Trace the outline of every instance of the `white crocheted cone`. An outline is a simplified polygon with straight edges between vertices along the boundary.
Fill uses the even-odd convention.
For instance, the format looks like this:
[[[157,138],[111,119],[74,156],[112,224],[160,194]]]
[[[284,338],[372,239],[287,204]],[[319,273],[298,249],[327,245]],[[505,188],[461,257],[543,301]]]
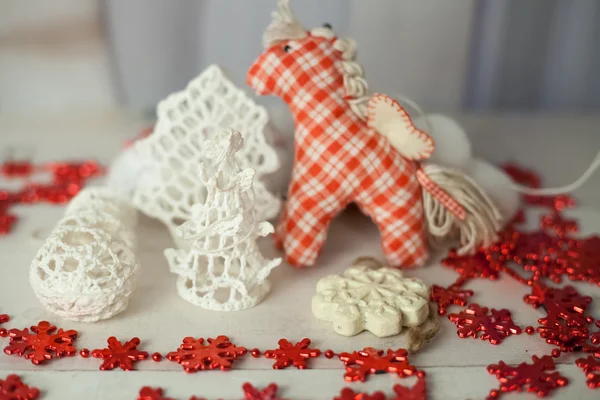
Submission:
[[[264,132],[268,119],[266,110],[252,101],[238,88],[226,78],[220,68],[214,65],[209,67],[190,83],[185,90],[171,95],[157,106],[158,119],[153,133],[148,137],[136,143],[134,149],[144,171],[144,176],[152,177],[136,187],[132,202],[145,214],[163,221],[176,239],[175,228],[191,217],[191,206],[206,201],[207,191],[205,185],[197,177],[197,167],[202,163],[209,172],[213,163],[207,158],[205,141],[212,138],[224,128],[229,127],[245,132],[245,146],[235,155],[240,166],[254,169],[258,178],[254,186],[257,213],[261,219],[270,219],[278,214],[281,201],[269,192],[262,181],[264,176],[277,170],[279,165],[275,150],[266,142]],[[177,245],[185,249],[188,245],[179,241]]]
[[[37,297],[48,310],[66,319],[85,322],[91,322],[112,317],[125,309],[136,283],[139,266],[133,250],[133,227],[125,224],[135,219],[135,208],[110,197],[109,192],[86,189],[77,196],[70,205],[67,214],[57,225],[39,251],[31,266],[30,273],[30,282]]]
[[[251,168],[241,169],[236,160],[235,153],[242,148],[243,140],[239,132],[227,130],[219,141],[209,141],[207,145],[210,158],[215,162],[216,172],[208,179],[205,169],[201,168],[202,179],[208,190],[206,201],[192,206],[192,217],[177,229],[177,233],[180,238],[189,242],[191,246],[190,250],[178,249],[166,249],[165,254],[170,266],[170,270],[178,275],[177,289],[180,296],[191,303],[207,309],[222,311],[232,311],[253,307],[261,301],[270,290],[270,283],[266,279],[272,269],[281,264],[281,259],[267,260],[263,257],[256,243],[256,239],[267,235],[273,232],[273,226],[267,222],[258,222],[252,187],[254,172]]]

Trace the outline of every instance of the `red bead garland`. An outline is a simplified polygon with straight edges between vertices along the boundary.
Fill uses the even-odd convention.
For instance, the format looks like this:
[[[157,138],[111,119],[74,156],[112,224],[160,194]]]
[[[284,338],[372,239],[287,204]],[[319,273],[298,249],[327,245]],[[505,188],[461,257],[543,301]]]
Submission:
[[[251,350],[250,353],[253,358],[258,358],[262,355],[261,351],[257,348],[255,348]]]
[[[516,367],[511,367],[501,362],[488,368],[501,381],[501,388],[490,391],[489,398],[495,398],[508,391],[527,390],[544,396],[569,382],[555,372],[552,358],[560,357],[563,352],[583,351],[593,354],[577,360],[577,365],[583,369],[590,388],[600,387],[600,330],[593,331],[592,323],[600,329],[600,322],[585,313],[592,298],[580,295],[573,287],[551,288],[542,283],[547,279],[558,283],[565,279],[600,284],[600,237],[595,236],[579,239],[570,237],[577,229],[577,223],[560,214],[563,209],[574,205],[573,199],[567,196],[548,198],[530,196],[526,200],[532,204],[549,208],[552,212],[540,219],[541,230],[533,232],[521,232],[516,226],[525,220],[522,214],[501,234],[499,242],[470,256],[459,256],[451,252],[443,264],[456,270],[461,277],[447,288],[436,285],[432,286],[432,300],[438,303],[438,312],[443,316],[449,306],[466,306],[474,291],[461,289],[464,284],[474,278],[495,279],[504,274],[532,288],[523,300],[543,312],[537,331],[542,338],[556,347],[547,355],[540,358],[534,357],[532,364],[523,363]],[[420,377],[418,384],[409,389],[396,385],[397,398],[421,399],[421,397],[407,397],[411,393],[421,396],[420,383],[425,389],[424,373],[416,370],[400,352],[404,349],[383,351],[366,348],[360,352],[343,353],[338,356],[346,365],[346,381],[365,380],[370,373],[394,372],[402,376],[416,373]],[[35,363],[74,353],[69,350],[76,336],[76,331],[59,331],[42,320],[32,331],[0,329],[0,336],[11,334],[11,341],[5,352],[24,355]],[[463,337],[479,336],[495,344],[500,343],[507,335],[520,333],[520,328],[513,323],[508,310],[492,311],[471,303],[466,309],[448,316],[456,322]],[[169,353],[168,358],[179,363],[189,372],[201,369],[230,369],[232,361],[246,353],[246,349],[232,345],[226,337],[217,337],[227,339],[218,345],[203,345],[203,339],[186,338],[178,351]],[[280,369],[307,361],[299,351],[303,350],[321,353],[319,349],[307,349],[311,342],[305,339],[293,345],[289,341],[278,349],[265,351],[265,357],[274,358]],[[28,176],[37,171],[32,165],[12,163],[3,165],[2,174],[12,178]],[[37,196],[34,191],[23,192],[23,203],[43,201],[61,203],[64,198],[55,193],[39,191]],[[51,170],[53,175],[69,181],[74,179],[70,168],[56,164]],[[5,215],[10,196],[6,191],[0,193],[0,222]],[[156,390],[149,388],[145,395],[144,400],[166,399]],[[325,358],[333,358],[337,354],[332,350],[325,350]],[[536,332],[534,326],[528,326],[523,330],[530,335]],[[253,349],[249,352],[255,357],[261,357],[260,349]],[[152,359],[159,362],[162,358],[161,353],[153,353]],[[252,393],[259,395],[270,387],[260,390],[253,387]],[[354,392],[361,399],[378,398]],[[73,186],[65,193],[76,193],[80,187]],[[81,349],[81,357],[89,356],[89,350]],[[7,321],[7,316],[0,314],[0,323]]]
[[[29,162],[19,162],[11,161],[0,164],[0,173],[5,177],[11,179],[21,179],[31,177],[34,173],[47,172],[51,174],[50,183],[29,183],[19,190],[0,190],[0,235],[4,235],[9,233],[17,221],[17,216],[10,213],[10,207],[19,204],[34,204],[38,203],[65,204],[79,192],[89,179],[103,175],[106,171],[101,165],[94,161],[74,162],[70,163],[64,162],[50,163],[39,165],[35,165]]]
[[[586,358],[581,358],[576,360],[576,365],[582,369],[586,375],[586,382],[589,388],[600,388],[600,357],[589,356]]]
[[[0,314],[0,324],[2,324],[8,322],[10,319],[8,315],[4,314]],[[0,328],[0,337],[4,337],[8,336],[8,331],[4,328]]]

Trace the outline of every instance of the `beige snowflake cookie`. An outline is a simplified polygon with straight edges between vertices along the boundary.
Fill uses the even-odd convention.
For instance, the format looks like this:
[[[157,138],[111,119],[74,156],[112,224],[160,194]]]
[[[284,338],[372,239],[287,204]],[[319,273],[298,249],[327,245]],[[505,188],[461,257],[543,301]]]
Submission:
[[[425,322],[429,314],[429,287],[419,279],[403,277],[401,270],[383,267],[379,261],[368,258],[360,258],[340,276],[332,275],[321,279],[317,284],[317,294],[312,297],[312,311],[317,319],[333,322],[334,331],[345,336],[353,336],[366,329],[378,337],[392,336],[401,332],[403,326],[417,326]]]

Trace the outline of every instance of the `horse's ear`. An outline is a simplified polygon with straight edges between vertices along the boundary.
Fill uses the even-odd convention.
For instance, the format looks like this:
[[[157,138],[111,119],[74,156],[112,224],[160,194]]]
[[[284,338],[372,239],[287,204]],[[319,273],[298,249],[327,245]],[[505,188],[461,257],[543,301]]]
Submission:
[[[278,0],[278,9],[272,13],[272,21],[263,34],[263,43],[265,50],[277,43],[286,40],[300,39],[306,37],[307,33],[306,30],[294,15],[289,4],[289,0]]]
[[[410,160],[424,160],[432,156],[435,147],[433,139],[426,133],[418,129],[413,123],[410,117],[405,110],[398,102],[386,95],[382,94],[375,94],[370,99],[368,103],[368,126],[388,138],[393,147],[397,149],[404,157]]]

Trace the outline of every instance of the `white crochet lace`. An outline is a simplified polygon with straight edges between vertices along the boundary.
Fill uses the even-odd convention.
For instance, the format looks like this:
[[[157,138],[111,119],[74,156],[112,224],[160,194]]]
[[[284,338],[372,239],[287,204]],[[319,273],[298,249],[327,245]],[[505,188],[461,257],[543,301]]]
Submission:
[[[107,188],[88,188],[81,191],[70,203],[64,217],[56,226],[39,251],[32,263],[30,271],[30,282],[37,297],[48,310],[66,319],[87,322],[91,322],[112,317],[125,309],[135,285],[139,266],[134,252],[135,236],[136,211],[132,206],[116,197]]]
[[[241,169],[236,160],[236,152],[240,150],[244,142],[239,132],[227,129],[218,140],[206,142],[208,155],[212,160],[217,172],[209,176],[201,166],[201,178],[208,191],[205,202],[196,204],[191,209],[192,217],[176,229],[176,233],[180,238],[189,242],[192,249],[167,249],[165,252],[171,271],[179,275],[177,286],[180,296],[191,303],[207,309],[223,311],[232,311],[251,307],[259,303],[269,291],[271,285],[266,279],[272,269],[281,264],[281,259],[266,260],[259,251],[256,240],[273,232],[273,226],[267,222],[258,222],[254,199],[253,184],[254,170],[250,168]]]
[[[235,155],[241,167],[249,167],[255,170],[257,178],[254,185],[257,213],[261,219],[270,219],[278,214],[281,201],[269,192],[262,181],[264,176],[277,170],[279,165],[275,150],[265,140],[264,131],[268,118],[266,110],[252,101],[238,88],[226,78],[220,68],[213,64],[187,85],[186,90],[172,94],[157,106],[158,121],[152,134],[135,145],[135,150],[144,169],[153,179],[146,184],[138,186],[133,197],[133,202],[141,211],[164,222],[173,233],[176,227],[191,217],[191,206],[206,201],[207,189],[197,176],[198,164],[203,163],[208,171],[212,169],[211,161],[207,158],[205,142],[224,128],[231,128],[245,132],[245,147]],[[179,242],[179,247],[186,248],[187,244]]]

